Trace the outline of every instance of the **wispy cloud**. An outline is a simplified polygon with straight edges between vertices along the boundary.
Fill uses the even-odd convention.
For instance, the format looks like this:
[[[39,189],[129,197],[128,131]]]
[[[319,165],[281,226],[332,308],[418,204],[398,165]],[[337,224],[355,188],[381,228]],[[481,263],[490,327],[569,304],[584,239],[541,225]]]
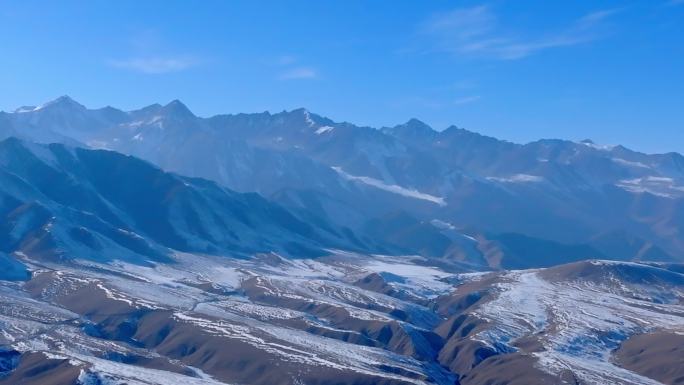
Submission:
[[[279,77],[281,80],[304,79],[313,79],[318,77],[318,74],[316,70],[310,67],[297,67],[295,68],[289,69],[281,73]]]
[[[477,95],[472,95],[470,96],[466,96],[455,99],[453,102],[454,105],[462,105],[472,103],[477,101],[481,99],[481,96]]]
[[[158,29],[148,28],[134,31],[129,35],[121,37],[129,48],[117,58],[109,58],[112,60],[106,60],[106,64],[114,68],[147,74],[163,74],[183,71],[204,63],[195,56],[179,48],[169,44],[169,42]]]
[[[608,9],[600,10],[589,13],[578,19],[577,23],[579,27],[586,28],[590,28],[619,12],[622,9],[616,8]]]
[[[289,54],[285,55],[281,55],[275,59],[274,63],[279,69],[277,76],[277,80],[298,80],[315,79],[319,78],[319,71],[314,67],[308,65],[297,56]]]
[[[296,56],[290,55],[282,55],[277,58],[276,61],[277,64],[283,66],[295,64],[298,60]]]
[[[120,60],[112,60],[108,63],[113,67],[149,74],[162,74],[182,71],[190,68],[198,64],[198,60],[188,57],[136,57]]]
[[[520,36],[524,33],[502,29],[497,16],[489,6],[483,5],[474,7],[458,9],[448,12],[435,15],[422,24],[421,31],[433,40],[433,49],[439,51],[462,55],[478,56],[504,60],[511,60],[523,58],[547,49],[576,45],[596,40],[602,36],[598,29],[602,22],[617,12],[617,9],[601,10],[587,14],[577,19],[564,28],[559,30],[540,33],[535,36]]]

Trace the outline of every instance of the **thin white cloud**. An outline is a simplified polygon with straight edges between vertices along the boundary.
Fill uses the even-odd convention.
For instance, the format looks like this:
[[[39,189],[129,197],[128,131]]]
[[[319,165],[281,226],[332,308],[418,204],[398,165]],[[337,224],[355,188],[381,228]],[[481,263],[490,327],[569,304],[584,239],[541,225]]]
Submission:
[[[307,79],[314,79],[318,77],[318,72],[314,68],[308,67],[298,67],[290,69],[285,71],[280,74],[279,79],[284,80]]]
[[[518,32],[502,29],[497,16],[490,7],[482,5],[476,7],[457,9],[449,12],[438,14],[423,23],[421,31],[433,40],[433,49],[437,51],[448,52],[453,54],[477,56],[506,60],[520,59],[541,51],[549,49],[586,43],[601,38],[598,28],[604,21],[619,10],[613,9],[595,11],[579,18],[563,29],[544,33],[538,36],[530,37],[520,37]]]
[[[578,19],[577,23],[579,27],[590,28],[608,18],[619,12],[620,10],[618,7],[613,9],[608,9],[595,11],[585,15],[579,19]]]
[[[182,71],[192,67],[198,64],[197,59],[186,57],[136,57],[120,60],[113,60],[108,63],[114,67],[149,74],[162,74]]]
[[[460,105],[472,103],[477,101],[481,99],[481,96],[477,95],[473,95],[469,96],[466,96],[458,98],[453,101],[453,104],[458,105]]]
[[[282,55],[276,58],[275,65],[279,67],[279,72],[277,75],[277,79],[282,80],[292,80],[315,79],[319,77],[319,74],[317,69],[302,62],[298,56],[288,54],[286,55]]]
[[[297,57],[292,55],[282,55],[276,59],[276,63],[279,65],[284,66],[295,64],[297,61]]]

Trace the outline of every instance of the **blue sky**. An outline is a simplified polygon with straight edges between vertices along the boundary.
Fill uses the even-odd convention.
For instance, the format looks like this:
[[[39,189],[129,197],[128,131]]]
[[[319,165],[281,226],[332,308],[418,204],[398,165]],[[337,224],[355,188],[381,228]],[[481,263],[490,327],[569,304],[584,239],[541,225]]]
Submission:
[[[8,111],[23,105],[39,104],[66,93],[90,108],[108,105],[129,109],[179,98],[201,117],[220,113],[274,111],[302,107],[337,120],[375,126],[395,125],[415,116],[438,129],[453,125],[518,142],[551,137],[574,139],[591,138],[600,143],[621,143],[647,152],[684,151],[684,0],[620,1],[295,1],[60,1],[0,1],[0,109]]]

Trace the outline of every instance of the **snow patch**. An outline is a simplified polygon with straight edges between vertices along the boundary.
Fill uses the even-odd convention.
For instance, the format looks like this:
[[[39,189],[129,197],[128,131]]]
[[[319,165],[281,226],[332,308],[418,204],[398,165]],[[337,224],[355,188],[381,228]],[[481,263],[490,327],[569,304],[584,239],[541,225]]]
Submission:
[[[340,168],[342,167],[333,167],[331,168],[347,180],[356,181],[389,192],[407,197],[428,201],[445,207],[447,204],[444,198],[420,192],[416,190],[406,188],[398,185],[388,184],[380,180],[374,178],[363,176],[355,176],[347,173]]]
[[[330,126],[322,126],[315,131],[316,134],[319,135],[329,132],[333,131],[334,127]]]
[[[312,127],[316,124],[315,123],[311,118],[310,114],[308,110],[304,110],[304,118],[306,123],[311,127]]]
[[[455,230],[456,228],[454,225],[448,222],[437,219],[434,219],[429,222],[434,226],[442,230]]]
[[[452,275],[436,268],[412,264],[403,263],[395,258],[390,257],[384,258],[376,255],[376,259],[372,260],[363,267],[368,270],[379,274],[392,285],[426,298],[432,298],[438,295],[445,294],[453,290],[453,286],[441,280]]]
[[[614,149],[616,147],[613,145],[607,145],[597,144],[590,141],[582,141],[578,143],[580,144],[597,150],[606,151],[610,151]]]
[[[650,169],[651,167],[643,163],[639,162],[630,161],[620,158],[611,158],[612,161],[619,164],[630,167],[632,167]]]
[[[488,177],[485,179],[492,181],[506,183],[527,183],[542,182],[544,179],[540,176],[533,175],[527,174],[516,174],[506,177]]]
[[[619,180],[616,186],[633,193],[649,193],[658,196],[668,198],[675,198],[684,195],[684,186],[678,185],[673,178],[656,176],[645,176],[647,177]]]

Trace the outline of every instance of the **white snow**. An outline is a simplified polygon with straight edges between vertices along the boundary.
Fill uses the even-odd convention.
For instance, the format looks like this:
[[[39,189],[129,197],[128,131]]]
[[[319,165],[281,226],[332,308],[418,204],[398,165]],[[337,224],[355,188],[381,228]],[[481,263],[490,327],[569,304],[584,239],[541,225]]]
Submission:
[[[128,365],[87,355],[77,354],[72,354],[76,359],[88,364],[90,367],[86,370],[82,370],[79,376],[79,381],[86,385],[90,384],[123,385],[218,385],[227,383],[216,381],[205,375],[200,378],[196,378],[163,370],[150,369],[132,365]]]
[[[424,193],[397,185],[391,184],[387,184],[380,180],[374,178],[363,176],[355,176],[347,173],[339,167],[332,167],[336,172],[346,179],[359,182],[379,189],[403,196],[428,201],[443,206],[447,204],[444,198]]]
[[[396,366],[408,372],[418,373],[420,369],[420,364],[414,361],[380,349],[346,343],[337,340],[321,337],[300,331],[261,323],[253,323],[251,327],[239,325],[234,322],[214,321],[177,312],[174,316],[180,321],[191,323],[199,326],[208,333],[233,339],[237,339],[288,361],[309,365],[329,367],[334,369],[345,370],[418,384],[424,384],[424,381],[412,379],[401,375],[377,371],[376,367],[380,365],[387,365]],[[207,305],[203,310],[209,315],[221,317],[225,315],[218,309],[211,310],[211,305]],[[259,336],[257,330],[271,337]]]
[[[611,158],[612,161],[619,164],[630,167],[632,167],[650,169],[651,167],[643,163],[639,162],[630,161],[620,158]]]
[[[627,191],[637,193],[649,193],[658,196],[668,198],[675,198],[684,195],[684,185],[677,184],[677,183],[673,178],[657,176],[648,176],[637,178],[620,180],[615,185]]]
[[[563,368],[570,369],[583,380],[590,384],[654,384],[650,380],[615,366],[610,360],[611,352],[621,340],[632,334],[643,332],[657,328],[684,331],[684,305],[663,305],[619,295],[610,288],[611,280],[607,278],[605,286],[598,286],[590,282],[579,281],[551,283],[545,280],[535,271],[507,272],[503,281],[497,285],[498,297],[474,311],[477,316],[490,322],[493,326],[478,334],[477,338],[494,346],[498,344],[509,345],[519,337],[538,335],[546,350],[535,354],[540,360],[540,369],[556,373]]]
[[[421,384],[420,377],[410,379],[403,372],[379,369],[384,366],[418,373],[428,370],[419,361],[378,348],[373,348],[315,335],[297,327],[289,327],[293,323],[342,332],[354,332],[304,309],[316,307],[343,309],[353,319],[379,322],[395,322],[405,328],[431,329],[441,320],[430,309],[404,300],[360,288],[353,283],[372,272],[380,274],[389,284],[423,299],[455,290],[446,280],[464,282],[482,279],[484,273],[453,275],[435,267],[421,265],[416,256],[361,255],[332,250],[330,256],[317,259],[290,260],[274,254],[262,259],[242,260],[181,253],[174,254],[175,263],[143,266],[120,262],[61,268],[58,272],[45,272],[55,276],[54,287],[47,287],[42,294],[45,301],[33,299],[16,287],[0,282],[0,343],[11,345],[20,351],[40,351],[67,358],[84,366],[84,379],[101,378],[115,383],[178,384],[184,377],[95,358],[99,351],[129,352],[124,344],[84,335],[79,327],[66,321],[80,316],[49,304],[51,299],[94,283],[110,298],[137,306],[171,309],[176,320],[200,327],[203,332],[248,344],[281,360],[300,364],[305,368],[321,366]],[[471,337],[497,348],[508,346],[511,350],[516,339],[529,336],[538,337],[545,350],[536,353],[540,369],[554,373],[568,368],[588,384],[631,384],[652,385],[652,381],[613,365],[609,355],[618,342],[630,335],[659,328],[684,334],[684,305],[676,300],[665,304],[649,300],[671,294],[684,298],[684,291],[656,285],[628,284],[608,274],[604,282],[563,280],[559,282],[546,280],[539,270],[502,272],[492,296],[473,309],[470,314],[486,321],[487,328]],[[208,282],[227,288],[244,288],[245,292],[206,292],[194,286]],[[410,314],[410,323],[391,316],[393,308]],[[210,377],[185,380],[187,384],[213,383]],[[596,267],[617,268],[618,262],[596,261]],[[635,269],[644,265],[633,263],[624,265]],[[248,287],[256,288],[256,298],[248,291]]]
[[[581,141],[583,142],[579,142],[579,144],[598,150],[605,151],[610,151],[614,149],[616,147],[613,145],[606,145],[598,144],[586,141]]]
[[[525,183],[542,182],[544,179],[540,176],[533,175],[527,174],[515,174],[510,176],[504,177],[495,177],[491,176],[486,178],[487,180],[505,183]]]
[[[376,256],[376,258],[370,261],[363,267],[369,271],[380,273],[388,273],[401,278],[403,282],[390,282],[390,284],[408,291],[416,295],[428,298],[432,298],[442,294],[446,294],[454,289],[453,286],[441,280],[453,275],[433,267],[424,266],[402,262],[400,258]]]
[[[319,135],[329,132],[333,131],[334,127],[330,126],[322,126],[315,131],[316,134]]]
[[[316,124],[315,123],[311,118],[310,113],[308,110],[304,110],[304,118],[307,124],[311,127],[312,127]]]
[[[448,222],[442,220],[436,219],[434,219],[430,221],[431,224],[436,227],[443,230],[455,230],[456,228],[454,225]]]
[[[16,108],[18,109],[14,110],[14,113],[25,113],[37,111],[40,108],[33,106],[23,106],[25,107]]]

